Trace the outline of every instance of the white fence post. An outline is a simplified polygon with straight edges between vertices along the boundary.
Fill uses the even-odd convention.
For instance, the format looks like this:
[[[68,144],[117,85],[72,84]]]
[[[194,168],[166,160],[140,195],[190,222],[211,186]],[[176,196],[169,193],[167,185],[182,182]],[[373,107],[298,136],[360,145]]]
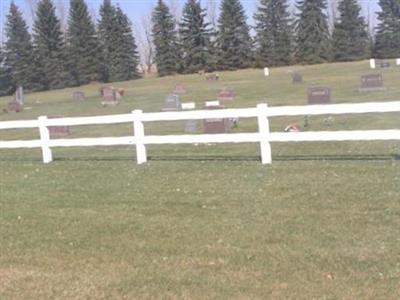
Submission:
[[[48,163],[52,162],[53,159],[51,150],[49,146],[50,138],[50,133],[46,123],[47,123],[47,116],[41,116],[38,118],[39,126],[39,130],[41,142],[41,145],[43,160],[44,163]]]
[[[144,141],[145,132],[144,131],[144,127],[141,116],[142,116],[142,110],[135,110],[133,111],[132,111],[134,122],[134,131],[136,147],[137,163],[140,164],[147,162],[147,155],[145,146]]]
[[[260,136],[260,140],[261,158],[262,164],[271,164],[272,162],[271,147],[269,140],[269,136],[270,130],[269,121],[267,117],[268,105],[266,104],[258,104],[257,107],[258,112],[257,113],[258,124]]]

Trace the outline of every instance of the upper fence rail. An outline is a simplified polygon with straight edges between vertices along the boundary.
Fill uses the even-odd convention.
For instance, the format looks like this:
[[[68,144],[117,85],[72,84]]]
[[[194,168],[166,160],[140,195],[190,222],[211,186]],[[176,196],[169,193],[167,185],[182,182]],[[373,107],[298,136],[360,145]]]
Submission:
[[[379,102],[344,104],[269,107],[265,104],[260,104],[253,108],[237,108],[218,110],[206,110],[167,112],[144,113],[140,110],[136,110],[129,114],[121,114],[101,116],[75,117],[49,119],[45,116],[40,117],[36,120],[16,121],[10,121],[0,122],[0,129],[12,129],[39,128],[40,140],[6,141],[0,141],[0,148],[42,148],[43,160],[46,164],[52,161],[51,147],[97,146],[126,145],[136,145],[137,162],[141,164],[147,161],[145,144],[180,144],[203,143],[232,143],[259,142],[261,149],[261,160],[264,165],[272,162],[270,142],[328,141],[341,141],[400,140],[400,129],[380,130],[370,130],[302,132],[270,132],[268,117],[280,117],[287,116],[310,115],[352,114],[400,112],[400,100],[391,102]],[[219,118],[251,118],[256,117],[258,121],[258,132],[250,133],[206,134],[186,135],[158,135],[146,136],[144,130],[144,123],[147,122],[208,119]],[[119,137],[84,138],[66,139],[50,139],[49,126],[73,126],[111,124],[120,124],[122,123],[132,123],[134,132],[133,136]]]

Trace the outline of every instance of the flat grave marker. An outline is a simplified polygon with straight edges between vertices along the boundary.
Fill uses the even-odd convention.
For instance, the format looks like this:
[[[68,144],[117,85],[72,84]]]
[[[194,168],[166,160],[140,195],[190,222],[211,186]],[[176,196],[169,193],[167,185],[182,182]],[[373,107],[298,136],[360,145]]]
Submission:
[[[382,74],[369,74],[365,75],[361,75],[361,85],[360,92],[377,91],[381,90],[385,90],[384,86],[383,85],[383,78]]]
[[[307,92],[308,96],[308,103],[311,104],[326,104],[331,103],[331,89],[328,87],[310,87]]]
[[[177,111],[181,109],[181,105],[179,95],[174,94],[167,96],[167,98],[165,100],[164,107],[163,105],[162,111],[166,112],[169,111]]]
[[[220,90],[218,94],[217,99],[222,102],[229,102],[234,101],[235,97],[234,91],[230,88],[224,88]]]

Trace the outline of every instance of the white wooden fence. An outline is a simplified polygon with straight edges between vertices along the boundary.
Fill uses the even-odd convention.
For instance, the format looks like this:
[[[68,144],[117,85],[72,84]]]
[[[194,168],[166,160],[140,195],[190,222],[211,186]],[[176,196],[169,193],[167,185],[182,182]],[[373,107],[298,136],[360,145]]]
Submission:
[[[129,114],[84,117],[62,118],[49,119],[45,116],[41,116],[36,120],[0,122],[0,129],[14,129],[39,128],[40,140],[24,140],[0,141],[0,149],[23,148],[42,148],[43,163],[49,163],[53,160],[51,149],[53,147],[136,145],[137,164],[141,164],[147,162],[146,145],[153,144],[184,144],[207,143],[248,143],[255,142],[260,143],[262,164],[270,164],[272,160],[270,142],[348,141],[395,140],[400,140],[400,129],[382,130],[298,132],[270,132],[268,117],[307,115],[379,113],[392,112],[400,112],[400,101],[393,102],[384,102],[349,104],[267,107],[267,104],[260,104],[255,108],[186,111],[170,112],[144,113],[140,110],[136,110]],[[258,132],[250,133],[204,134],[188,135],[145,135],[144,122],[209,119],[214,118],[250,118],[255,116],[258,121]],[[66,126],[112,124],[119,124],[122,123],[132,123],[134,135],[123,137],[76,138],[66,139],[50,139],[49,126]]]

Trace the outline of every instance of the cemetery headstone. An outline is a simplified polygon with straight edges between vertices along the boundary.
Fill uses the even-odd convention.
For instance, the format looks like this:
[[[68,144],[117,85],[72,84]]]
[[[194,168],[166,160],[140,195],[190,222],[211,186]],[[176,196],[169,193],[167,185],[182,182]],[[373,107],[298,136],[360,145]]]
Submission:
[[[50,126],[49,125],[48,130],[49,128],[50,138],[59,138],[66,137],[70,135],[70,131],[69,126]],[[60,118],[62,118],[62,116],[50,116],[49,119]]]
[[[331,102],[331,89],[328,87],[310,87],[312,88],[308,88],[308,103],[311,104],[327,104]]]
[[[301,73],[297,72],[293,72],[291,76],[292,76],[292,83],[295,84],[299,84],[303,82],[303,77]]]
[[[369,74],[361,76],[361,86],[360,90],[361,92],[366,91],[372,91],[383,90],[385,89],[383,85],[383,78],[382,74]]]
[[[396,65],[399,66],[400,66],[400,59],[396,59]]]
[[[106,88],[102,88],[102,94],[103,98],[102,105],[105,106],[115,106],[119,104],[117,97],[116,93],[117,94],[116,90],[112,87],[104,87]]]
[[[15,99],[22,107],[24,104],[24,98],[23,87],[21,86],[19,86],[16,91],[15,95]]]
[[[82,101],[86,100],[85,93],[81,91],[77,91],[73,92],[73,99],[76,101]]]
[[[267,68],[266,66],[264,69],[264,76],[267,77],[270,75],[269,70],[268,66]]]
[[[197,120],[187,120],[185,124],[185,129],[183,130],[187,133],[193,133],[197,132]],[[186,103],[182,103],[181,106],[182,110],[191,110],[195,109],[195,103],[193,102],[190,102]]]
[[[2,111],[7,112],[21,112],[23,109],[22,105],[18,102],[15,99],[7,104],[7,107]]]
[[[391,66],[389,61],[385,61],[383,60],[381,61],[380,62],[380,68],[390,68]]]
[[[204,133],[208,134],[225,133],[228,131],[229,126],[229,120],[221,118],[213,118],[211,119],[205,119],[203,123],[204,129]],[[207,103],[206,101],[206,109],[222,109],[223,107],[224,106],[220,106],[218,101],[210,101]],[[212,104],[217,104],[219,105],[210,105]]]
[[[228,88],[224,88],[219,91],[217,99],[220,101],[224,102],[229,101],[233,101],[235,97],[235,95],[232,89]]]
[[[167,98],[165,100],[164,106],[162,109],[162,111],[177,111],[181,109],[180,98],[179,100],[179,95],[172,94],[172,95],[167,96]]]
[[[206,80],[209,81],[218,81],[219,79],[219,74],[213,73],[209,74],[206,74]]]
[[[179,95],[185,94],[187,91],[185,85],[184,85],[180,83],[178,83],[175,87],[174,92],[172,93]]]
[[[375,69],[376,68],[375,59],[370,59],[370,67],[371,69]]]

